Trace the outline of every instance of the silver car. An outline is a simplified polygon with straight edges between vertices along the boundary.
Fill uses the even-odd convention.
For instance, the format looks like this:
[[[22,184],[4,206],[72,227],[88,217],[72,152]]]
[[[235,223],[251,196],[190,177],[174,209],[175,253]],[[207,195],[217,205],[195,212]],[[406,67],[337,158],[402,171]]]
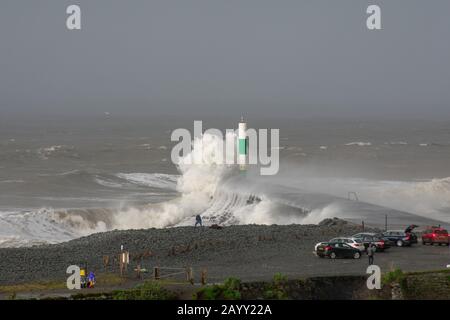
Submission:
[[[352,237],[338,237],[330,240],[329,242],[345,243],[356,249],[360,250],[361,251],[365,251],[365,247],[361,239]]]

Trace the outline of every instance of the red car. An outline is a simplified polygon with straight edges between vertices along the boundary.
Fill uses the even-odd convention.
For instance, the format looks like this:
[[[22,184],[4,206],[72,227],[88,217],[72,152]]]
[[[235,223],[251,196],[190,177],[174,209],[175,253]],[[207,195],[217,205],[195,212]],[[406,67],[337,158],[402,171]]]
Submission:
[[[424,245],[429,243],[429,244],[433,245],[435,243],[440,244],[449,245],[450,241],[449,238],[449,234],[447,230],[440,227],[431,227],[426,229],[426,230],[422,236],[422,242]]]

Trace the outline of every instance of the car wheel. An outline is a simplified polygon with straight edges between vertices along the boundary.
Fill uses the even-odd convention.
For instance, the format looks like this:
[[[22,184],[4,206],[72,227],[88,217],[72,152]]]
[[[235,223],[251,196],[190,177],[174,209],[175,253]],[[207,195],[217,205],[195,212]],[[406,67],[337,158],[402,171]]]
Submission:
[[[356,252],[353,257],[355,258],[353,259],[360,259],[361,255],[359,252]]]
[[[397,240],[396,244],[398,247],[402,247],[403,245],[403,241],[401,240]]]
[[[332,259],[335,259],[336,257],[336,253],[332,252],[330,255],[331,260]]]

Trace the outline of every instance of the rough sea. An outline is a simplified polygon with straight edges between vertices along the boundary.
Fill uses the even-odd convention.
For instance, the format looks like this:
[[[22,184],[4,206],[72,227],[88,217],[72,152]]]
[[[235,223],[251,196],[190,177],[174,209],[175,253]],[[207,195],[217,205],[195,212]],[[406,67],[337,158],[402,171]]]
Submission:
[[[258,119],[248,115],[248,128],[280,128],[280,170],[277,175],[262,177],[252,168],[243,173],[230,166],[218,166],[211,160],[203,166],[175,166],[171,161],[171,149],[177,143],[170,141],[171,132],[178,127],[193,130],[193,120],[203,120],[203,128],[236,129],[239,118],[215,119],[173,117],[127,117],[110,114],[95,114],[91,117],[79,118],[60,117],[29,119],[1,119],[0,134],[0,247],[23,246],[64,241],[97,232],[120,229],[160,228],[193,224],[195,214],[202,214],[206,224],[271,224],[316,223],[327,217],[341,217],[357,221],[363,220],[382,225],[386,214],[390,216],[392,223],[400,227],[414,221],[420,224],[450,224],[450,121],[345,119]],[[209,139],[210,151],[216,148],[214,139]]]

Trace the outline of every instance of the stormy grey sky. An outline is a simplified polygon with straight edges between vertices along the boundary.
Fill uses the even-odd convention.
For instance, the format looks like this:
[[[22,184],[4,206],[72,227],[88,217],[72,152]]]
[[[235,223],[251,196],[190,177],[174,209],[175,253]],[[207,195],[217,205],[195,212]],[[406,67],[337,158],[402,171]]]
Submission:
[[[148,0],[144,1],[90,0],[39,0],[2,0],[0,6],[0,112],[4,120],[9,114],[30,115],[42,113],[69,114],[93,114],[107,111],[125,114],[158,114],[223,115],[231,112],[263,114],[268,117],[282,115],[286,117],[367,115],[426,116],[450,116],[450,1],[444,0],[369,0]],[[66,6],[77,3],[82,8],[82,31],[68,31],[65,26]],[[366,27],[366,9],[369,4],[381,5],[383,31],[369,31]]]

